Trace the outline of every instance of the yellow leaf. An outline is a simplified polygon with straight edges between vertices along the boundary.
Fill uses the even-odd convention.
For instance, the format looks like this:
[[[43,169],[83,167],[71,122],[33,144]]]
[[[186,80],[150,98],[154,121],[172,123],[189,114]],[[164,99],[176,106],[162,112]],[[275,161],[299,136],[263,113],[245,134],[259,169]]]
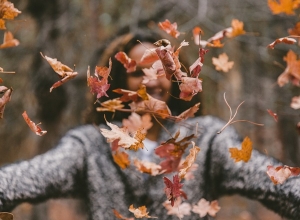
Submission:
[[[232,38],[237,36],[242,35],[246,33],[243,28],[244,24],[243,22],[236,19],[233,19],[231,25],[232,26],[231,29],[228,30],[231,30],[226,32],[226,36],[229,38]]]
[[[231,153],[231,157],[236,161],[234,162],[238,162],[242,160],[245,162],[248,162],[251,156],[252,150],[252,142],[249,137],[245,137],[242,143],[242,149],[240,150],[236,148],[229,148],[229,152]]]
[[[293,15],[295,14],[294,9],[296,9],[299,7],[300,1],[298,0],[268,0],[268,4],[273,14],[277,14],[284,13],[288,15]]]
[[[116,163],[123,169],[127,168],[130,164],[130,162],[128,154],[125,152],[116,151],[113,155],[113,159],[115,163]]]

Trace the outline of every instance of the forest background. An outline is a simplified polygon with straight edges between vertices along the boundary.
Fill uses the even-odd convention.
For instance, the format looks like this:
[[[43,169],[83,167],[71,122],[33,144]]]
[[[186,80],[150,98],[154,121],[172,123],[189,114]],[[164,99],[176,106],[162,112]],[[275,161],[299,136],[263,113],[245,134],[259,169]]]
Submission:
[[[226,40],[224,48],[213,48],[206,54],[203,68],[200,75],[203,80],[202,105],[203,115],[214,115],[228,121],[229,111],[223,99],[224,91],[230,105],[235,109],[241,101],[246,101],[239,110],[237,118],[262,123],[263,127],[245,123],[238,123],[234,125],[242,137],[249,136],[253,142],[253,148],[279,159],[289,166],[300,166],[299,137],[296,124],[300,121],[299,112],[290,107],[292,97],[300,95],[300,89],[290,84],[281,87],[277,86],[277,78],[283,72],[286,65],[283,58],[291,48],[298,55],[300,51],[298,45],[278,45],[274,50],[267,48],[268,44],[281,37],[288,36],[288,29],[292,29],[299,20],[299,15],[272,14],[266,0],[227,0],[223,1],[215,0],[177,0],[154,0],[150,1],[140,0],[72,0],[68,1],[58,0],[16,0],[12,2],[22,13],[12,21],[8,21],[6,26],[20,42],[19,46],[0,50],[0,66],[6,71],[14,71],[16,74],[0,74],[5,86],[14,88],[12,99],[6,106],[3,119],[0,120],[0,165],[31,158],[52,148],[67,130],[82,123],[82,116],[89,101],[87,97],[89,90],[86,84],[86,69],[94,58],[96,50],[117,34],[129,32],[144,26],[158,29],[157,23],[166,19],[178,23],[178,29],[181,33],[177,45],[184,39],[190,42],[190,46],[181,50],[190,64],[198,58],[198,47],[192,41],[192,29],[196,26],[200,26],[204,32],[201,39],[207,39],[219,31],[231,26],[232,18],[244,22],[245,35]],[[35,205],[23,204],[14,210],[15,218],[26,220],[86,219],[85,207],[80,201],[73,199],[58,199]],[[232,196],[219,199],[221,209],[217,215],[217,220],[236,219],[283,219],[256,202],[237,196]],[[41,56],[41,52],[71,67],[75,64],[79,76],[49,93],[49,89],[58,78],[49,65]],[[211,58],[216,57],[223,52],[227,54],[230,61],[234,61],[234,67],[227,73],[216,71]],[[49,132],[43,136],[37,136],[29,129],[22,116],[23,111],[27,111],[28,115],[36,122],[42,122],[42,128]],[[267,108],[278,114],[278,123],[268,114]],[[3,37],[4,31],[0,31],[0,36]],[[274,63],[280,63],[283,67]]]

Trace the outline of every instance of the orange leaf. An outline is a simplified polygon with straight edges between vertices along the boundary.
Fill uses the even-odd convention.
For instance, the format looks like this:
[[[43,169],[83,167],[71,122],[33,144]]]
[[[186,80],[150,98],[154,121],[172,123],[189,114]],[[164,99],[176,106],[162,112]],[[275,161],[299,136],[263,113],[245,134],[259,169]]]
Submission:
[[[0,20],[0,29],[6,29],[5,24],[5,20],[1,19]]]
[[[167,33],[175,38],[177,38],[180,34],[179,30],[178,32],[177,29],[177,24],[175,21],[172,25],[171,22],[167,19],[163,22],[159,22],[158,24],[159,28],[163,30]]]
[[[13,214],[8,212],[0,212],[0,219],[5,220],[13,220],[14,218]]]
[[[233,67],[234,63],[233,61],[228,61],[229,58],[228,57],[226,53],[221,53],[223,54],[220,54],[218,58],[213,57],[212,60],[212,62],[215,66],[216,70],[220,71],[227,72]]]
[[[297,22],[293,29],[288,29],[288,33],[291,35],[293,35],[300,36],[300,22]]]
[[[25,121],[28,125],[32,131],[36,133],[36,135],[42,136],[47,133],[47,131],[43,131],[38,125],[39,124],[35,124],[33,121],[31,121],[26,112],[25,110],[22,114],[23,117]]]
[[[240,150],[236,148],[229,148],[229,152],[231,153],[231,157],[233,158],[235,162],[238,162],[242,160],[245,162],[248,162],[251,156],[252,150],[252,142],[249,137],[245,137],[242,143],[241,150]]]
[[[123,169],[127,168],[130,164],[129,156],[126,152],[122,151],[123,152],[119,151],[117,151],[113,154],[113,158],[114,162],[118,164],[121,168],[122,169]]]
[[[134,162],[134,164],[138,170],[142,173],[146,173],[152,175],[150,176],[155,176],[161,174],[161,166],[156,164],[152,162],[145,161],[141,161],[137,159],[135,159]]]
[[[236,37],[240,35],[242,35],[246,33],[243,28],[244,24],[243,22],[236,19],[233,19],[231,23],[231,28],[227,29],[226,33],[226,37],[231,38]]]
[[[147,210],[146,206],[142,206],[137,208],[134,208],[133,203],[131,206],[130,204],[129,211],[133,213],[136,218],[155,218],[157,217],[152,217],[148,215],[149,211],[148,213]]]
[[[134,220],[134,218],[127,218],[121,215],[117,210],[113,209],[113,212],[115,216],[119,219],[126,220]]]
[[[134,72],[136,69],[136,65],[137,65],[136,61],[128,57],[126,53],[124,52],[118,52],[115,56],[116,59],[123,64],[124,68],[125,67],[127,71],[127,73]]]
[[[200,27],[197,26],[195,27],[194,27],[192,32],[193,34],[194,43],[197,45],[199,45],[200,41],[200,36],[205,33],[203,31]]]
[[[3,117],[4,112],[6,104],[11,100],[11,95],[13,90],[12,88],[8,89],[8,88],[4,86],[0,86],[0,94],[3,93],[4,93],[0,99],[0,119],[4,118]]]
[[[288,37],[285,37],[277,39],[266,47],[273,49],[274,49],[275,45],[279,44],[280,43],[291,44],[295,44],[297,41],[295,39]]]
[[[115,99],[108,100],[104,102],[101,102],[101,106],[103,107],[97,107],[96,110],[102,112],[102,111],[106,111],[115,112],[116,110],[123,109],[124,107],[124,105],[123,105],[121,100],[119,98],[115,98]]]
[[[196,103],[194,106],[181,113],[181,114],[176,117],[176,121],[180,121],[188,119],[186,118],[194,117],[194,115],[199,109],[200,103]]]
[[[295,14],[294,9],[296,9],[298,8],[300,3],[299,0],[268,0],[268,4],[273,14],[277,14],[284,13],[288,15],[293,15]]]
[[[14,47],[19,45],[19,42],[16,38],[15,40],[11,32],[7,31],[4,33],[4,37],[3,44],[0,45],[0,49],[8,48],[10,47]]]

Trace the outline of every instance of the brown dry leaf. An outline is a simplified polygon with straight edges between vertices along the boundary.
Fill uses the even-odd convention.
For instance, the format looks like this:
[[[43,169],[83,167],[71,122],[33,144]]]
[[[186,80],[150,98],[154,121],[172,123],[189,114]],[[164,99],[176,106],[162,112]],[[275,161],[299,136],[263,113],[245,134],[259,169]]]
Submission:
[[[292,98],[291,105],[290,103],[291,108],[296,109],[300,109],[300,96],[296,96]]]
[[[299,0],[268,0],[268,5],[273,14],[277,14],[284,13],[288,15],[293,15],[295,14],[294,9],[296,9],[298,8],[300,3]]]
[[[142,141],[144,140],[145,136],[144,134],[140,134],[142,133],[138,130],[134,136],[135,137],[131,137],[125,129],[120,128],[116,125],[113,124],[106,121],[107,125],[111,128],[111,130],[100,128],[100,132],[101,132],[103,136],[107,138],[107,142],[110,143],[116,140],[118,140],[118,146],[128,149],[136,150],[140,148],[143,148],[144,146]]]
[[[122,97],[118,98],[123,102],[127,102],[132,101],[136,102],[141,99],[140,98],[138,95],[136,91],[134,91],[122,89],[118,88],[120,89],[116,89],[112,91],[115,92],[119,94],[122,94]]]
[[[43,131],[40,126],[37,126],[41,123],[37,124],[36,124],[32,121],[31,121],[26,112],[25,110],[22,114],[23,117],[25,121],[28,125],[32,131],[36,133],[36,135],[42,136],[47,133],[47,131]]]
[[[14,218],[13,214],[8,212],[0,212],[0,219],[3,220],[13,220]]]
[[[177,31],[177,24],[175,21],[173,24],[167,19],[163,22],[159,22],[158,24],[159,28],[163,30],[167,33],[175,38],[179,38],[177,37],[181,34],[179,33],[181,32]]]
[[[21,11],[20,11],[14,7],[14,4],[6,0],[1,0],[0,3],[0,29],[6,29],[5,24],[5,20],[11,20],[13,19],[21,13]]]
[[[47,56],[45,56],[41,53],[40,53],[43,58],[48,62],[53,69],[58,75],[61,79],[55,83],[54,83],[50,89],[50,91],[51,93],[53,89],[58,87],[65,83],[71,79],[77,76],[78,73],[73,71],[71,68],[63,64],[55,58],[54,59]]]
[[[267,111],[269,114],[270,115],[273,117],[276,122],[278,122],[278,115],[271,110],[269,109],[267,109]]]
[[[116,59],[123,64],[124,68],[126,68],[128,74],[129,73],[134,72],[136,69],[137,64],[136,61],[128,57],[126,53],[124,52],[118,52],[115,56]]]
[[[158,218],[156,217],[152,217],[148,215],[149,211],[148,213],[147,210],[146,206],[142,206],[137,208],[134,208],[133,203],[131,206],[130,204],[129,211],[133,213],[136,218]]]
[[[292,176],[296,176],[300,174],[300,169],[299,167],[295,167],[285,166],[287,165],[275,167],[269,165],[268,167],[267,165],[267,173],[270,178],[275,185],[277,184],[281,184],[285,181],[290,177]]]
[[[236,37],[240,35],[242,35],[246,33],[243,28],[244,28],[244,24],[243,22],[236,19],[233,19],[231,23],[231,28],[227,29],[226,33],[226,37],[231,38]]]
[[[4,118],[3,117],[4,112],[6,104],[11,100],[11,95],[13,90],[12,88],[8,89],[8,88],[4,86],[0,86],[0,94],[3,93],[2,97],[0,99],[0,119]]]
[[[202,200],[201,198],[197,204],[193,206],[192,212],[199,214],[199,215],[201,218],[207,215],[208,214],[213,217],[215,217],[217,212],[220,210],[220,206],[219,206],[217,201],[215,200],[210,203],[210,202],[202,198]]]
[[[101,106],[103,107],[97,107],[96,110],[100,112],[102,111],[106,111],[115,112],[116,110],[123,109],[124,107],[124,105],[123,105],[121,100],[119,98],[115,98],[115,99],[108,100],[104,102],[101,103]]]
[[[241,150],[240,150],[236,148],[229,148],[229,152],[231,153],[231,157],[233,158],[235,162],[238,162],[242,160],[245,162],[248,162],[251,157],[252,149],[252,142],[249,137],[245,137],[242,143]]]
[[[234,63],[233,61],[228,61],[229,58],[228,57],[226,53],[221,53],[223,54],[220,54],[218,58],[213,57],[212,60],[212,62],[215,66],[216,70],[220,71],[227,72],[233,67]]]
[[[183,112],[179,115],[176,118],[176,122],[180,121],[185,120],[188,118],[194,117],[194,115],[199,109],[200,103],[196,103],[195,105]]]
[[[113,209],[113,212],[116,217],[116,218],[124,220],[134,220],[134,218],[128,218],[121,215],[117,210]]]
[[[0,49],[8,48],[10,47],[14,47],[19,45],[19,41],[13,37],[12,33],[10,31],[6,31],[4,34],[4,37],[3,44],[0,45]]]
[[[157,48],[150,48],[146,49],[141,59],[138,63],[140,65],[148,65],[153,63],[158,60],[159,60],[159,58],[155,50]]]
[[[155,163],[146,161],[141,161],[137,159],[134,160],[134,165],[136,166],[137,170],[138,170],[142,173],[146,173],[152,176],[154,176],[158,175],[162,173],[161,170],[162,172],[161,166]]]
[[[140,87],[137,91],[138,96],[142,98],[142,100],[149,100],[148,94],[147,94],[146,90],[146,86],[144,85],[140,85]]]
[[[190,169],[192,165],[195,161],[198,154],[200,150],[201,149],[197,146],[195,146],[195,144],[192,140],[191,142],[193,146],[191,150],[190,148],[190,152],[189,154],[186,158],[182,165],[181,165],[179,170],[179,174],[178,174],[180,179],[183,179],[185,176],[188,170]]]
[[[295,44],[297,41],[294,39],[290,37],[285,37],[277,39],[266,47],[273,49],[274,49],[275,45],[279,44],[280,43],[291,44]]]
[[[114,162],[118,164],[121,169],[123,169],[127,168],[130,164],[129,156],[126,152],[122,151],[118,151],[118,150],[113,154],[113,158]]]
[[[134,112],[132,112],[128,119],[123,119],[122,121],[123,127],[127,127],[126,128],[129,132],[133,133],[140,129],[144,133],[148,132],[146,131],[151,128],[153,124],[151,121],[151,115],[149,114],[144,114],[141,116],[138,114]]]

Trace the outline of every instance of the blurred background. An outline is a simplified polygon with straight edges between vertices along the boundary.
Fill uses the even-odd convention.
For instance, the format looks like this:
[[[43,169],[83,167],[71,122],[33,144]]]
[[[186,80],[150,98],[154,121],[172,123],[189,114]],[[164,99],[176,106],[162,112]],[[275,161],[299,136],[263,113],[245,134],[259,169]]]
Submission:
[[[231,107],[235,110],[239,103],[245,100],[238,113],[237,119],[244,119],[265,124],[261,127],[246,123],[238,123],[234,125],[242,137],[249,136],[253,143],[254,148],[278,159],[290,166],[300,166],[299,137],[296,125],[300,119],[299,111],[290,108],[291,97],[300,95],[299,88],[289,84],[279,88],[276,81],[286,65],[283,58],[290,48],[299,55],[299,45],[277,45],[274,50],[266,48],[275,39],[289,35],[288,29],[293,28],[299,19],[299,15],[290,16],[283,14],[273,16],[265,0],[197,0],[163,0],[125,0],[68,0],[16,0],[12,2],[22,13],[12,21],[7,21],[7,28],[20,42],[20,46],[0,50],[0,66],[6,71],[15,71],[15,74],[0,74],[5,86],[14,88],[12,99],[6,106],[4,118],[0,120],[0,165],[31,158],[52,148],[65,133],[69,129],[83,123],[82,116],[89,102],[89,90],[86,84],[86,73],[87,67],[95,57],[95,51],[112,37],[143,27],[158,29],[157,23],[166,19],[178,23],[178,29],[181,33],[177,45],[184,39],[190,42],[190,46],[182,49],[182,52],[191,65],[198,57],[198,46],[194,45],[192,38],[192,29],[196,26],[200,26],[204,32],[202,39],[206,40],[219,31],[231,26],[232,19],[237,19],[244,22],[244,28],[247,34],[226,41],[223,48],[213,48],[206,54],[203,68],[200,75],[203,80],[202,105],[203,113],[217,116],[225,120],[229,119],[229,110],[223,99],[224,91]],[[59,199],[46,202],[38,205],[22,204],[13,211],[16,219],[31,220],[86,219],[84,205],[77,199]],[[229,196],[219,200],[221,209],[217,215],[217,220],[226,220],[283,219],[256,202],[237,196]],[[49,93],[49,88],[59,79],[46,61],[42,59],[40,52],[50,57],[55,58],[72,68],[74,64],[79,76]],[[224,52],[228,54],[230,60],[236,63],[228,73],[216,72],[211,59]],[[24,121],[21,115],[25,110],[35,123],[42,122],[41,127],[49,132],[41,137],[34,134]],[[279,118],[277,124],[267,112],[267,108],[277,113]],[[5,32],[0,30],[0,40]],[[283,66],[275,65],[274,60]]]

